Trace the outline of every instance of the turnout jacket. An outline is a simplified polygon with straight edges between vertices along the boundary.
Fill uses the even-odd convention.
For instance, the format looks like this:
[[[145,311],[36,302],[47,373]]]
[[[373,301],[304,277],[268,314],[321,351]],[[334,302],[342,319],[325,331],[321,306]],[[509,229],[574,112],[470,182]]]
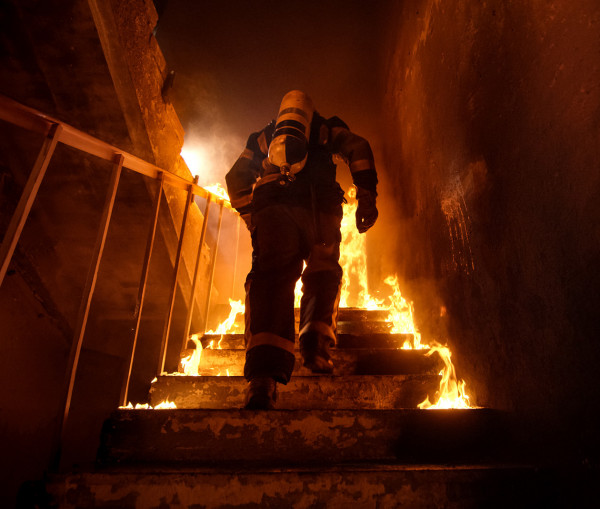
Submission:
[[[377,179],[372,150],[367,140],[351,132],[346,124],[336,116],[326,119],[315,112],[312,120],[307,161],[303,169],[295,175],[295,180],[289,181],[281,175],[280,168],[271,164],[267,156],[275,127],[274,120],[263,129],[250,135],[244,150],[226,176],[226,182],[232,206],[242,214],[259,210],[272,203],[284,203],[309,207],[315,207],[324,212],[335,213],[344,199],[344,193],[336,180],[336,167],[332,156],[340,156],[349,166],[354,184],[358,187],[376,193]]]

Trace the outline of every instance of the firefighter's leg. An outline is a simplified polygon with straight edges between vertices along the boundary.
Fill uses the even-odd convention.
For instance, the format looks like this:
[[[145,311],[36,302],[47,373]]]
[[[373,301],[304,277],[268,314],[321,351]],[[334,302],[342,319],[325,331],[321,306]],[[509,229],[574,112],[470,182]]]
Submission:
[[[333,365],[330,355],[330,347],[335,346],[337,316],[342,274],[342,270],[339,264],[340,228],[341,217],[337,215],[325,214],[320,214],[320,235],[315,237],[307,261],[307,265],[302,275],[303,293],[301,302],[300,325],[300,349],[306,366],[314,372],[330,373],[333,369]]]
[[[244,370],[245,377],[251,382],[257,379],[271,379],[284,384],[289,381],[294,367],[294,288],[302,268],[302,259],[300,253],[300,237],[298,229],[285,206],[273,205],[253,214],[252,223],[255,228],[252,235],[253,245],[253,255],[252,268],[246,280],[246,362]],[[261,381],[253,384],[261,385]]]

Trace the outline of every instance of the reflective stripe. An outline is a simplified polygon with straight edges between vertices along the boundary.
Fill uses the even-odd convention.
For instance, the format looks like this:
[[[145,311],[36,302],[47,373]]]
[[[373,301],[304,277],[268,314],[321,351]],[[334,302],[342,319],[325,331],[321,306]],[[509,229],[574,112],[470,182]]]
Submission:
[[[278,122],[275,128],[275,132],[274,136],[280,135],[279,130],[285,127],[291,127],[300,130],[304,134],[306,130],[306,126],[300,122],[296,120],[290,119],[285,119],[279,122]]]
[[[231,199],[230,202],[232,207],[237,209],[245,206],[251,203],[252,199],[252,194],[248,194],[236,199]]]
[[[284,115],[287,114],[296,114],[301,116],[308,120],[308,113],[302,109],[291,107],[283,109],[279,112],[278,116]]]
[[[258,138],[257,142],[258,142],[260,149],[264,155],[268,155],[268,149],[265,132],[263,131]]]
[[[281,173],[272,173],[267,175],[266,175],[259,179],[257,182],[255,187],[259,187],[262,185],[279,180],[281,179],[282,175]]]
[[[247,340],[247,350],[263,345],[270,345],[284,350],[294,355],[294,343],[278,335],[268,332],[261,332],[250,336]]]
[[[374,165],[373,162],[368,159],[362,159],[360,160],[351,162],[350,165],[350,169],[352,173],[356,172],[370,169],[374,169]]]
[[[321,321],[314,321],[306,324],[302,329],[299,334],[301,336],[310,331],[314,331],[322,335],[329,337],[335,341],[336,340],[336,336],[332,327]],[[334,320],[335,323],[335,317]]]
[[[243,158],[252,160],[254,156],[254,155],[253,151],[247,148],[246,147],[239,157],[239,158]]]

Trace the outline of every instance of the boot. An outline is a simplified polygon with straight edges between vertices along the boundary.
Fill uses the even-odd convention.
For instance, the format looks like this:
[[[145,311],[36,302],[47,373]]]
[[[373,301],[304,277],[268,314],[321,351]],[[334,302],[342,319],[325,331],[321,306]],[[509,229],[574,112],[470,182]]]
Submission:
[[[250,381],[246,396],[246,403],[243,409],[260,410],[267,410],[274,409],[277,398],[277,391],[276,389],[277,383],[272,377],[257,377]]]
[[[302,335],[299,340],[300,346],[300,351],[304,361],[303,365],[312,371],[312,373],[329,374],[333,373],[333,363],[331,359],[330,349],[334,340],[315,331],[310,331]]]

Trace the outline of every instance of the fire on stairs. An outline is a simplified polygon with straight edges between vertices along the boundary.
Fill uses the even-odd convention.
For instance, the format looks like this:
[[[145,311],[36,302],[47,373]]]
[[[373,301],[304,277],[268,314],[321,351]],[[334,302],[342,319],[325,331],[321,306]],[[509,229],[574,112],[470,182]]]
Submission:
[[[424,355],[425,350],[403,350],[396,347],[400,335],[381,332],[383,312],[345,309],[340,316],[343,327],[335,353],[336,374],[316,377],[298,366],[291,383],[281,389],[277,411],[240,410],[246,384],[240,375],[244,359],[241,334],[224,335],[221,349],[207,350],[206,365],[230,366],[232,376],[160,376],[151,389],[151,405],[168,398],[177,405],[177,410],[116,410],[104,427],[96,471],[56,477],[48,489],[62,507],[295,507],[498,507],[497,502],[511,502],[536,480],[538,474],[531,468],[485,463],[496,456],[502,445],[502,415],[489,409],[418,410],[417,405],[439,382],[440,357]],[[208,342],[213,339],[206,335],[201,341]]]
[[[156,410],[119,408],[104,425],[96,470],[54,477],[47,489],[60,507],[178,508],[189,507],[273,507],[403,507],[426,508],[512,507],[538,501],[535,487],[540,474],[531,467],[505,464],[503,414],[489,409],[470,407],[462,383],[458,383],[447,347],[424,345],[412,319],[412,307],[402,298],[394,277],[386,281],[393,291],[389,305],[372,298],[366,290],[366,272],[349,269],[367,262],[351,258],[365,248],[347,243],[341,259],[347,274],[358,274],[360,291],[344,289],[358,298],[358,307],[340,309],[337,344],[333,353],[334,375],[314,375],[305,369],[297,352],[295,373],[288,385],[280,386],[277,410],[263,411],[242,410],[247,383],[242,376],[245,356],[243,333],[235,328],[236,317],[243,309],[234,303],[226,328],[192,338],[195,346],[183,359],[181,373],[159,376],[151,386],[149,407]],[[436,406],[428,401],[435,394]],[[342,296],[346,306],[351,298]]]

